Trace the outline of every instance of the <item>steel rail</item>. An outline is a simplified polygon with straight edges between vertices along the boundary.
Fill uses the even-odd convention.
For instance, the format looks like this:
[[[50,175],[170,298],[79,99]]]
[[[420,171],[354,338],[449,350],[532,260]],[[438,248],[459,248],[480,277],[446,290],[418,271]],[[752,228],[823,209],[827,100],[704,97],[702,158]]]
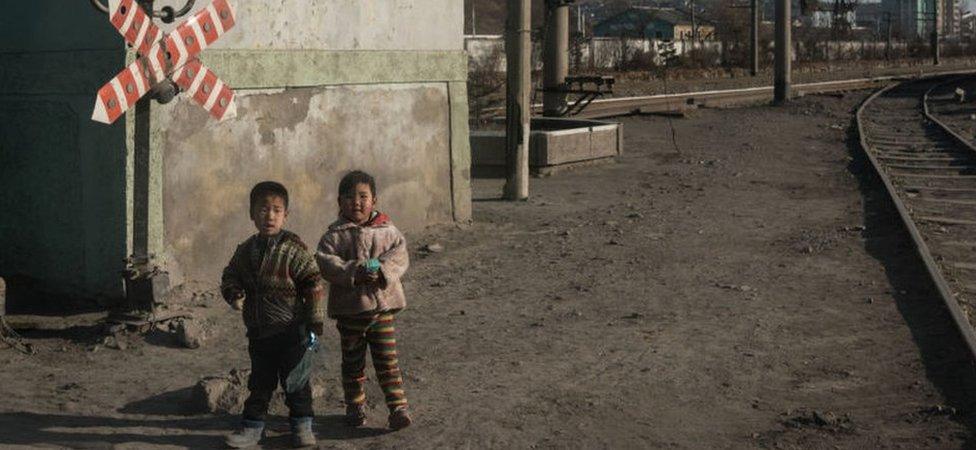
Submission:
[[[868,136],[865,130],[865,111],[872,102],[889,91],[903,84],[899,83],[884,87],[867,98],[859,107],[856,114],[857,129],[861,148],[885,186],[887,191],[912,239],[917,252],[921,258],[944,304],[949,312],[960,335],[963,339],[972,357],[976,361],[976,333],[966,314],[956,299],[952,289],[934,257],[919,228],[913,219],[907,206],[898,193],[897,189],[884,169],[884,166],[874,154],[868,141]],[[976,152],[973,146],[939,120],[931,115],[927,103],[929,92],[944,83],[939,83],[926,90],[922,99],[924,116],[945,131],[966,148]],[[939,74],[926,77],[944,76],[949,74]],[[917,79],[909,82],[919,82]],[[955,73],[963,74],[968,72]]]

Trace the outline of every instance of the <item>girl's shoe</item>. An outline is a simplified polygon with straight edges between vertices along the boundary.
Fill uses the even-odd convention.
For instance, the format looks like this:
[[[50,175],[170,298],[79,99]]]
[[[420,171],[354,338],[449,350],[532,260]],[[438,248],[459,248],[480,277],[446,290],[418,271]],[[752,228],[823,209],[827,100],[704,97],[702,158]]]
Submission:
[[[347,425],[354,427],[364,426],[366,420],[365,405],[361,404],[357,405],[346,405],[346,415],[345,420]]]
[[[407,427],[413,422],[410,416],[406,405],[402,405],[397,407],[390,413],[389,420],[389,428],[392,430],[399,430]]]

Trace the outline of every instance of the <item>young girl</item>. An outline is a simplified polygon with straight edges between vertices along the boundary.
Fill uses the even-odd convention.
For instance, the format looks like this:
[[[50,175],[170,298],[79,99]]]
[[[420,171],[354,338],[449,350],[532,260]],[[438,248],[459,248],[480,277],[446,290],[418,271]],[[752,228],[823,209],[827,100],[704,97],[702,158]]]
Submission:
[[[360,427],[366,421],[364,388],[366,348],[369,347],[379,383],[385,395],[389,412],[389,428],[396,430],[409,426],[411,422],[402,385],[402,378],[398,364],[394,331],[394,314],[406,306],[404,294],[400,279],[407,269],[409,264],[406,242],[402,234],[385,214],[374,210],[377,201],[374,177],[362,171],[353,171],[343,177],[339,185],[338,205],[341,217],[331,224],[320,240],[316,257],[324,278],[330,282],[330,293],[327,306],[328,316],[336,320],[341,339],[342,359],[342,375],[347,424]]]

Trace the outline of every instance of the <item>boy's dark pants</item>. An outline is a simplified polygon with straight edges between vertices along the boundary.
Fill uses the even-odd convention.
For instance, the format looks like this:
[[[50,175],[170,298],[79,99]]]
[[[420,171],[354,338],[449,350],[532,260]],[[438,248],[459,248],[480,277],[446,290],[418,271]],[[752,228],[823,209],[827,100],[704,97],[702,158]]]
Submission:
[[[289,373],[301,360],[306,350],[306,334],[304,326],[297,326],[277,334],[259,339],[249,339],[248,349],[251,361],[251,371],[248,383],[250,394],[244,405],[243,420],[262,421],[276,387],[280,384],[283,390]],[[290,412],[289,417],[313,417],[311,385],[307,383],[303,388],[294,393],[286,393],[286,403]]]

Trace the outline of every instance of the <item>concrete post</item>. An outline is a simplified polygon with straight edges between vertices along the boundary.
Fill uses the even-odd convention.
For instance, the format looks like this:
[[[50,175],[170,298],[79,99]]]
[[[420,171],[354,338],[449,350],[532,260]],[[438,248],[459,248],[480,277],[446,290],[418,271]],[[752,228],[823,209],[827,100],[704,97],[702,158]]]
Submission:
[[[531,0],[508,0],[507,7],[508,16],[507,21],[506,55],[507,63],[506,108],[506,153],[507,179],[504,189],[504,198],[508,200],[524,200],[528,198],[529,164],[529,147],[531,108],[530,100],[531,78]]]
[[[555,91],[563,89],[568,75],[569,57],[569,6],[565,3],[549,1],[546,5],[547,21],[543,62],[543,85],[545,90],[543,98],[543,115],[549,117],[557,117],[562,115],[567,107],[567,94]]]
[[[757,76],[759,69],[759,44],[758,46],[760,13],[758,0],[750,0],[750,13],[751,17],[750,38],[750,76]]]
[[[780,104],[790,99],[791,81],[791,0],[776,0],[775,9],[776,18],[775,29],[776,34],[775,49],[774,99],[774,103]]]

